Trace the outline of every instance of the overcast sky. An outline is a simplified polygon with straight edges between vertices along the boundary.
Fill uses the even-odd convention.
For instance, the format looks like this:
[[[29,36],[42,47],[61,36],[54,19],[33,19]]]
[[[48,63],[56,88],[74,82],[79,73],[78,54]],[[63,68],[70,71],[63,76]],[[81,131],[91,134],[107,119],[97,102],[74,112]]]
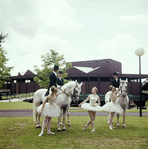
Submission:
[[[7,52],[7,56],[9,59],[7,66],[15,66],[11,74],[16,75],[20,72],[25,71],[28,69],[33,70],[35,65],[41,66],[41,55],[45,55],[51,49],[55,50],[61,55],[63,54],[67,62],[71,61],[92,60],[111,58],[122,63],[122,72],[125,73],[138,74],[138,58],[135,54],[135,50],[140,47],[145,48],[145,53],[142,57],[142,74],[148,74],[148,0],[32,0],[0,0],[0,33],[9,34],[2,45]]]

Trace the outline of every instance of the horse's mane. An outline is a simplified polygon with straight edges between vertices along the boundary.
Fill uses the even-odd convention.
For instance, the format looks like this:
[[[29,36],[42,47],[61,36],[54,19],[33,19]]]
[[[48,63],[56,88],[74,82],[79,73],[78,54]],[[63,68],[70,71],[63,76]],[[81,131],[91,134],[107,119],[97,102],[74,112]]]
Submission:
[[[66,88],[74,85],[75,83],[75,81],[69,81],[69,82],[62,86],[62,88]]]

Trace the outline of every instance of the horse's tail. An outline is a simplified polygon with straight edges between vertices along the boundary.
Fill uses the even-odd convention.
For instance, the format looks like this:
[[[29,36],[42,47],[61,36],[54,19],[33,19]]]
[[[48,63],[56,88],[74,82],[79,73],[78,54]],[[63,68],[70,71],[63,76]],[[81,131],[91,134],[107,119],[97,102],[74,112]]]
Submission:
[[[36,108],[37,108],[35,101],[35,97],[34,96],[33,105],[33,120],[35,121],[36,116],[37,112]]]
[[[105,103],[108,102],[109,102],[111,91],[110,91],[106,93],[105,96]]]

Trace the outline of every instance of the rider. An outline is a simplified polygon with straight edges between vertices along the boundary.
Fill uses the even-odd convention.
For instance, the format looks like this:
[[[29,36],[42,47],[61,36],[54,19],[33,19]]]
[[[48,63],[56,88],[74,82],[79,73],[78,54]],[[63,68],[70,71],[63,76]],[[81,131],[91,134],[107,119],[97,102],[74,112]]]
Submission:
[[[57,73],[59,69],[59,66],[55,65],[54,67],[54,71],[50,74],[49,79],[50,79],[50,83],[47,91],[45,94],[45,96],[49,95],[50,88],[53,86],[57,87]]]
[[[111,80],[111,85],[115,87],[115,88],[119,88],[120,84],[120,81],[118,77],[118,73],[116,72],[114,72],[113,75],[113,80]]]
[[[62,76],[63,72],[61,71],[59,71],[57,79],[57,83],[59,86],[63,86],[64,84],[64,80],[63,82]]]

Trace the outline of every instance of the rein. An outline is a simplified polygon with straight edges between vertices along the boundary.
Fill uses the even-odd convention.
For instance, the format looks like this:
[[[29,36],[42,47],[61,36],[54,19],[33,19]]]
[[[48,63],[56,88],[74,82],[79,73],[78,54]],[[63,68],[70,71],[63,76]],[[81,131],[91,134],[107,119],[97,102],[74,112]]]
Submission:
[[[68,94],[64,92],[64,94],[66,94],[69,98],[70,94],[69,96]],[[62,91],[62,89],[60,87],[59,89]]]
[[[79,95],[75,95],[75,91],[77,86],[77,83],[74,89],[74,91],[72,97],[79,97]],[[69,97],[71,95],[64,92],[64,94],[65,94]],[[59,89],[62,91],[62,89],[60,87]]]

